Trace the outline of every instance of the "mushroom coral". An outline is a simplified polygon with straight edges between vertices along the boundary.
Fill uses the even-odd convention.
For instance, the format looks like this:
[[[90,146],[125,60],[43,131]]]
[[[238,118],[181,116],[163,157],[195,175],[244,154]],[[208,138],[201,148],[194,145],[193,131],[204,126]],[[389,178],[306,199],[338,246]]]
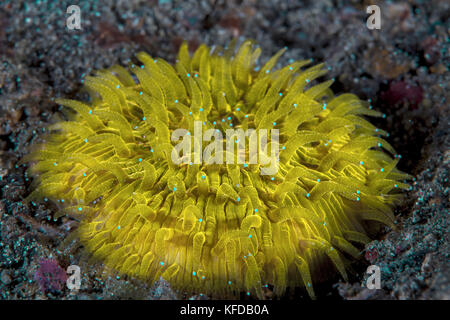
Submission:
[[[142,52],[136,55],[140,63],[130,64],[128,70],[118,65],[85,78],[85,88],[90,94],[89,103],[57,98],[57,103],[67,107],[66,118],[52,125],[44,141],[25,160],[31,162],[36,187],[28,199],[48,198],[63,205],[60,214],[69,214],[80,218],[81,222],[76,232],[88,252],[111,268],[125,274],[150,281],[163,277],[175,288],[188,292],[209,294],[215,296],[236,296],[243,290],[261,297],[264,284],[272,284],[276,294],[283,294],[287,287],[304,286],[311,297],[315,296],[312,285],[318,270],[329,262],[347,280],[347,263],[361,254],[357,244],[370,242],[367,229],[373,220],[394,228],[393,208],[400,198],[401,190],[409,187],[404,181],[409,177],[395,168],[399,158],[391,145],[382,138],[387,133],[372,125],[365,117],[382,115],[352,94],[334,95],[330,88],[332,81],[320,82],[316,80],[327,73],[322,64],[310,66],[311,60],[297,61],[278,69],[274,67],[284,50],[279,51],[260,68],[256,67],[261,50],[250,41],[245,41],[239,47],[213,48],[201,45],[191,57],[186,44],[182,44],[175,66]],[[279,130],[279,148],[278,171],[272,175],[260,175],[261,163],[175,163],[170,159],[174,144],[170,136],[176,129],[184,128],[188,134],[194,131],[194,121],[201,121],[204,130],[212,128],[224,133],[227,128]]]

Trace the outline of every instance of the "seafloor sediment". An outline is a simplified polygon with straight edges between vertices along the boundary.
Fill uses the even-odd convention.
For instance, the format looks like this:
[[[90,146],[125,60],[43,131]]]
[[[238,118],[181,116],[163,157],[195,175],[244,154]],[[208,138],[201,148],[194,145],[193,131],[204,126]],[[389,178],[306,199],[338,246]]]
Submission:
[[[65,217],[54,220],[55,205],[49,202],[24,204],[23,200],[32,188],[26,166],[19,163],[31,145],[41,139],[49,123],[58,116],[58,106],[52,101],[56,97],[80,97],[81,79],[92,71],[118,63],[124,65],[140,50],[173,62],[180,44],[185,38],[192,49],[203,43],[210,45],[226,45],[232,38],[255,39],[263,50],[263,61],[283,47],[289,48],[281,60],[283,64],[293,59],[313,58],[315,62],[325,62],[330,71],[326,78],[336,78],[332,88],[336,93],[351,92],[372,103],[373,108],[386,114],[386,118],[375,120],[376,125],[390,132],[389,141],[402,156],[399,167],[415,177],[402,205],[397,208],[397,230],[384,229],[377,240],[366,246],[364,260],[354,266],[355,273],[348,284],[337,278],[317,286],[318,299],[450,299],[448,198],[449,194],[449,97],[450,3],[444,0],[375,1],[301,1],[211,0],[191,1],[155,0],[145,3],[141,1],[78,1],[81,9],[81,30],[69,30],[66,26],[66,10],[72,1],[5,1],[0,3],[0,299],[164,299],[187,298],[181,293],[173,292],[165,281],[150,285],[126,277],[104,276],[101,264],[87,264],[79,247],[63,245],[62,240],[78,225],[75,220]],[[66,288],[47,281],[39,281],[39,270],[50,268],[55,274],[73,264],[80,265],[82,272],[81,289],[75,294]],[[365,8],[370,4],[379,4],[383,21],[380,30],[367,30]],[[381,290],[365,289],[365,269],[370,263],[381,267]],[[291,291],[290,298],[308,298],[304,292]],[[199,299],[208,298],[201,295],[189,298]],[[266,292],[267,299],[271,297],[270,287]]]

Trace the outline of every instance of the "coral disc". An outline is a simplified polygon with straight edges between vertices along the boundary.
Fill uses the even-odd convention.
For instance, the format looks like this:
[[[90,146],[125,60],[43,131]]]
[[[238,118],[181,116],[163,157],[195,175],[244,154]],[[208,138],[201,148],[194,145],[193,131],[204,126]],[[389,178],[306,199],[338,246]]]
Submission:
[[[326,73],[322,64],[308,67],[309,60],[297,61],[279,69],[274,68],[282,50],[259,68],[255,67],[261,51],[248,40],[237,48],[213,49],[201,45],[191,57],[185,44],[181,47],[175,67],[161,59],[155,59],[144,53],[137,54],[140,65],[130,65],[128,70],[117,65],[84,80],[91,98],[88,103],[60,98],[58,103],[69,108],[66,113],[68,120],[55,123],[45,141],[28,159],[35,163],[31,170],[36,174],[37,187],[30,198],[46,197],[63,204],[65,212],[82,218],[77,233],[87,250],[110,267],[125,274],[152,281],[162,277],[183,291],[226,296],[245,291],[260,295],[264,284],[272,284],[279,295],[288,287],[304,286],[312,298],[314,274],[326,260],[330,260],[342,277],[346,278],[346,257],[358,257],[360,252],[355,244],[369,241],[366,230],[367,220],[374,220],[392,226],[394,221],[392,207],[399,198],[399,190],[408,186],[401,182],[408,176],[395,169],[398,159],[393,148],[381,137],[387,133],[374,127],[364,116],[381,116],[353,94],[343,94],[335,97],[329,87],[333,81],[318,83],[316,79]],[[171,138],[174,131],[181,128],[193,134],[195,121],[200,121],[204,129],[215,129],[224,134],[228,128],[279,130],[279,150],[278,171],[272,175],[262,175],[260,163],[211,164],[187,162],[175,164],[170,157],[176,143]],[[248,144],[249,136],[243,138]]]

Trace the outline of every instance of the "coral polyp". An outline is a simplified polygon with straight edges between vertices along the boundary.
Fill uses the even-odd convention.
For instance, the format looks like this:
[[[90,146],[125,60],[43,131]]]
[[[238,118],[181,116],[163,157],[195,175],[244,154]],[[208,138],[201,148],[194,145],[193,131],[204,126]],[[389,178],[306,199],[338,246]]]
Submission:
[[[58,98],[57,103],[67,107],[67,120],[54,123],[46,139],[27,159],[33,162],[36,188],[29,198],[47,197],[62,204],[61,213],[79,217],[81,221],[77,234],[88,251],[110,268],[137,278],[153,281],[163,277],[175,288],[188,292],[227,296],[248,292],[261,297],[263,285],[272,284],[276,294],[283,294],[287,287],[305,287],[310,296],[314,298],[313,283],[323,265],[333,265],[343,278],[347,278],[347,262],[361,254],[357,244],[369,242],[367,230],[371,220],[394,227],[393,207],[399,200],[407,175],[395,169],[399,159],[391,145],[382,138],[387,134],[373,125],[363,117],[382,115],[352,94],[334,95],[330,88],[332,80],[319,83],[316,79],[326,74],[323,64],[307,67],[311,60],[297,61],[278,69],[274,68],[283,51],[279,52],[258,69],[256,64],[261,50],[247,40],[239,48],[213,49],[201,44],[191,58],[186,44],[182,45],[174,67],[162,59],[156,59],[145,53],[138,53],[139,64],[129,64],[129,71],[117,65],[85,79],[85,87],[90,94],[89,103]],[[170,137],[180,127],[194,133],[194,121],[201,121],[204,130],[214,129],[224,133],[226,129],[278,129],[280,149],[277,172],[272,175],[260,175],[261,164],[238,164],[172,163],[171,152],[175,144]]]

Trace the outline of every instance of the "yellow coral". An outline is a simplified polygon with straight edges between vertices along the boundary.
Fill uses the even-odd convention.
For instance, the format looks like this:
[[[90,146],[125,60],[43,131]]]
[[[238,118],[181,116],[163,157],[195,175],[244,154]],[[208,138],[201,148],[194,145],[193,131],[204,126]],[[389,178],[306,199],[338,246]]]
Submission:
[[[186,44],[182,45],[175,68],[162,59],[155,59],[143,52],[136,55],[143,64],[129,66],[135,77],[122,67],[115,66],[86,79],[85,84],[91,95],[91,103],[60,99],[56,102],[72,109],[69,120],[55,123],[44,144],[27,158],[34,163],[37,187],[29,198],[46,197],[65,204],[61,214],[69,213],[83,218],[77,233],[85,247],[108,266],[123,273],[152,281],[162,276],[174,286],[187,292],[208,293],[218,296],[233,295],[245,290],[260,296],[263,284],[273,284],[277,294],[282,294],[288,286],[305,286],[310,296],[314,297],[312,283],[315,272],[328,259],[346,280],[345,256],[358,257],[360,252],[352,243],[367,243],[364,220],[375,220],[393,227],[392,206],[398,198],[398,190],[408,186],[400,181],[408,177],[394,168],[398,162],[382,150],[395,154],[393,148],[380,137],[386,133],[376,128],[361,116],[380,116],[351,93],[335,97],[329,88],[331,80],[311,86],[312,81],[326,73],[322,64],[303,69],[311,61],[299,61],[277,70],[273,69],[283,49],[259,69],[254,68],[261,50],[247,40],[239,48],[211,49],[202,44],[190,58]],[[280,131],[280,156],[278,173],[272,177],[259,175],[259,165],[174,164],[169,156],[173,145],[170,136],[174,129],[184,128],[192,132],[195,120],[203,122],[205,129],[214,128],[224,132],[231,122],[235,128],[271,129],[275,125]]]

